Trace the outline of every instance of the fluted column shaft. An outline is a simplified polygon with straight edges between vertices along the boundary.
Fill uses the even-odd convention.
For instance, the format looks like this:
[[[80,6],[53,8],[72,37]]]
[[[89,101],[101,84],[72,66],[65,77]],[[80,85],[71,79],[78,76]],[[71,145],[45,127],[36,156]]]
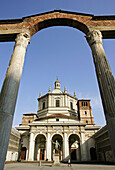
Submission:
[[[94,31],[90,31],[86,36],[86,38],[90,46],[92,51],[95,68],[98,82],[101,96],[102,100],[103,108],[104,108],[104,112],[106,119],[108,127],[109,137],[110,135],[110,140],[113,152],[115,158],[115,146],[114,142],[115,136],[115,82],[114,78],[112,74],[112,72],[107,59],[105,53],[102,42],[102,36],[101,32],[97,30],[92,30]]]
[[[11,130],[13,118],[15,107],[16,102],[17,98],[19,85],[23,67],[26,49],[28,44],[30,40],[28,35],[23,33],[17,35],[15,42],[14,50],[12,55],[11,58],[7,72],[5,78],[0,95],[0,170],[3,170],[6,156],[8,146]]]

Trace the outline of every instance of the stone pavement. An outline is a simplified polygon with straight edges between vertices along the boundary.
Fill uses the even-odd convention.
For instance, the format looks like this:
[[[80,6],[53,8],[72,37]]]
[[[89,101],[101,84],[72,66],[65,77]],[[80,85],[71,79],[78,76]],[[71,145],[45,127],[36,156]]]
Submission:
[[[4,170],[115,170],[115,165],[105,165],[89,164],[73,164],[72,167],[68,167],[68,165],[66,164],[61,164],[61,166],[60,167],[56,166],[52,166],[51,164],[43,164],[40,166],[38,166],[38,163],[8,163],[10,164],[6,164]]]

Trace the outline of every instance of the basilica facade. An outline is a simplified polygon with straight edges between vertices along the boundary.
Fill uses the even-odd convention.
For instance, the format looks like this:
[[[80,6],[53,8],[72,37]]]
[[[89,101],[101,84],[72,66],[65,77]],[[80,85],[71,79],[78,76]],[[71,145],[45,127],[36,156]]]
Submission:
[[[78,101],[75,91],[73,96],[67,93],[66,87],[64,87],[64,91],[61,90],[60,85],[60,81],[57,79],[54,84],[55,86],[52,91],[50,86],[48,93],[42,96],[40,91],[40,95],[38,99],[38,109],[37,114],[33,113],[29,113],[23,114],[22,123],[17,127],[17,129],[21,135],[21,149],[20,158],[26,160],[30,161],[39,160],[45,160],[50,161],[54,160],[55,154],[58,152],[59,158],[60,161],[66,161],[70,158],[73,161],[87,161],[96,159],[95,148],[95,141],[92,137],[99,129],[100,127],[94,124],[94,120],[90,103],[90,100],[83,99]],[[57,141],[58,143],[58,151],[54,148]]]

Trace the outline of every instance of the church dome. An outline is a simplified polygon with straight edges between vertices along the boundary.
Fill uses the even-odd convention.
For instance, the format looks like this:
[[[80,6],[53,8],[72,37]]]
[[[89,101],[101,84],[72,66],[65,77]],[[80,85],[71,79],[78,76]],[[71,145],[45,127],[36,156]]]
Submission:
[[[55,89],[51,92],[54,93],[63,93],[62,90],[58,89]]]

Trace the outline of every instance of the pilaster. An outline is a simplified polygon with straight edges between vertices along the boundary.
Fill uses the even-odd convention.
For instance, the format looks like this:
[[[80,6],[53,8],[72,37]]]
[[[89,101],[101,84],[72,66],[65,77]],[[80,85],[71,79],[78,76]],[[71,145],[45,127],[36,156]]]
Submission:
[[[81,149],[81,160],[83,161],[87,161],[87,152],[85,140],[85,133],[83,132],[81,132],[81,147],[80,145]]]

